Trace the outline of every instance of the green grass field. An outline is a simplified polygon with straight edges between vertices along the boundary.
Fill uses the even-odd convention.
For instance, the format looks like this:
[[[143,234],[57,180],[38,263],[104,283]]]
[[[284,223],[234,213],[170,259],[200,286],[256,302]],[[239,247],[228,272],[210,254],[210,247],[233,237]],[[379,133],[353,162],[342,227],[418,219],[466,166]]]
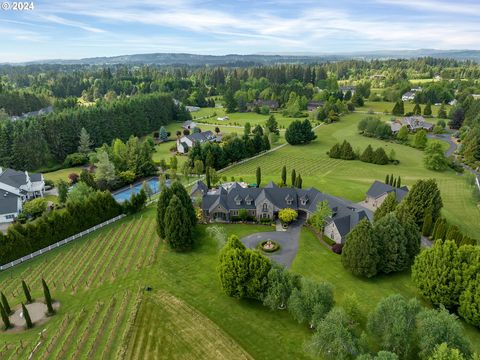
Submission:
[[[262,170],[262,181],[265,185],[270,179],[276,182],[280,181],[281,168],[286,164],[289,180],[291,170],[295,169],[303,177],[303,187],[313,187],[330,194],[343,197],[356,202],[364,199],[366,191],[374,180],[384,180],[387,173],[402,177],[402,184],[411,186],[417,179],[435,178],[440,188],[444,203],[443,213],[451,222],[459,225],[464,231],[472,236],[477,237],[480,230],[480,209],[476,205],[467,186],[464,176],[456,174],[452,171],[436,172],[425,169],[423,162],[423,152],[404,145],[396,144],[362,136],[357,133],[357,123],[365,114],[354,113],[343,117],[340,122],[334,124],[321,126],[317,131],[318,138],[310,144],[301,146],[287,146],[277,151],[240,165],[233,167],[224,173],[229,179],[232,175],[236,178],[243,177],[248,182],[254,181],[256,168],[260,166]],[[353,161],[347,161],[329,158],[326,153],[335,142],[343,142],[344,138],[352,144],[354,149],[358,148],[362,150],[370,143],[374,147],[383,146],[388,154],[392,148],[401,164],[383,166],[364,163],[357,160]],[[388,115],[383,118],[388,119]]]
[[[150,208],[135,216],[127,218],[85,238],[0,274],[1,289],[8,297],[12,305],[17,306],[23,297],[19,283],[23,278],[32,288],[32,295],[38,299],[42,297],[40,279],[44,276],[50,286],[53,297],[61,303],[60,311],[45,324],[24,332],[13,334],[0,333],[0,358],[5,359],[27,359],[34,348],[39,342],[32,359],[158,359],[312,359],[303,350],[304,343],[312,336],[307,328],[296,323],[286,311],[273,312],[262,306],[259,302],[229,298],[221,290],[216,270],[218,262],[218,244],[206,235],[205,226],[199,226],[195,236],[197,244],[191,253],[175,253],[168,250],[158,238],[155,231],[155,210]],[[343,269],[339,257],[319,243],[309,231],[304,229],[301,236],[299,252],[292,266],[293,270],[309,278],[333,283],[336,302],[341,303],[347,293],[356,292],[365,317],[381,297],[398,292],[409,297],[417,295],[408,273],[366,280],[357,279]],[[270,227],[255,225],[223,225],[228,234],[236,233],[241,237],[259,231],[268,231]],[[465,328],[470,339],[480,351],[480,332],[472,328]],[[45,329],[40,339],[39,333]]]
[[[366,101],[365,102],[364,106],[356,108],[356,110],[361,111],[367,111],[372,110],[375,112],[388,113],[390,114],[395,104],[392,102],[388,102],[384,101],[380,102]],[[431,118],[427,120],[427,121],[436,123],[437,119],[438,111],[440,107],[439,105],[432,105],[432,114],[436,118]],[[412,112],[415,105],[413,102],[404,102],[404,106],[405,112]],[[447,114],[451,107],[450,105],[445,105],[445,107]],[[425,105],[421,105],[422,113]]]
[[[72,168],[67,168],[47,173],[44,173],[44,177],[46,180],[50,180],[56,183],[60,180],[68,181],[68,177],[71,173],[75,173],[79,175],[83,168],[79,167],[74,167]]]

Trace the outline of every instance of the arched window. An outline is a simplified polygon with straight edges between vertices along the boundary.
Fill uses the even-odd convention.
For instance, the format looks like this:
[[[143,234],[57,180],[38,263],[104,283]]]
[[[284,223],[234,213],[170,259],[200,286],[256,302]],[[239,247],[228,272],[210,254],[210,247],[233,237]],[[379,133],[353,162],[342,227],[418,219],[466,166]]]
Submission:
[[[262,210],[264,211],[268,211],[268,207],[267,203],[264,203],[263,206]]]

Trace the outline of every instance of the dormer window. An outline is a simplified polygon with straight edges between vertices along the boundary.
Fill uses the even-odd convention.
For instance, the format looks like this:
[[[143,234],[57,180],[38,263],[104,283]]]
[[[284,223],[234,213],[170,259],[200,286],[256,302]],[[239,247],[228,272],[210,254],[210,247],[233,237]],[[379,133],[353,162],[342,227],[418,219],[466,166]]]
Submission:
[[[287,204],[287,205],[291,205],[293,201],[293,197],[289,194],[285,197],[285,200]]]
[[[287,200],[287,204],[290,205],[292,204],[292,200]]]
[[[264,203],[262,209],[262,211],[266,212],[267,210],[268,212],[268,207],[267,203]]]
[[[242,198],[238,195],[236,196],[235,196],[234,200],[237,206],[239,206],[241,203]]]

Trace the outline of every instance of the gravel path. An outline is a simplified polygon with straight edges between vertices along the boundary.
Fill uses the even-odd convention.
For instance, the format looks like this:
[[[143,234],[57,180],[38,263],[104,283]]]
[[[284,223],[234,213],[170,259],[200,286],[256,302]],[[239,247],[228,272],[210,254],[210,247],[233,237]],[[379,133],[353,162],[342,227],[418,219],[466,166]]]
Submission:
[[[445,156],[448,157],[452,155],[456,149],[457,148],[457,144],[451,139],[451,135],[449,134],[437,134],[439,135],[433,134],[427,134],[428,138],[447,142],[449,145],[449,149],[445,151]]]
[[[285,266],[286,267],[290,267],[298,251],[299,239],[301,228],[305,220],[303,219],[299,219],[288,227],[287,231],[263,232],[252,234],[241,239],[245,246],[254,250],[259,243],[269,239],[277,242],[280,246],[279,250],[271,254],[263,253],[276,262]]]

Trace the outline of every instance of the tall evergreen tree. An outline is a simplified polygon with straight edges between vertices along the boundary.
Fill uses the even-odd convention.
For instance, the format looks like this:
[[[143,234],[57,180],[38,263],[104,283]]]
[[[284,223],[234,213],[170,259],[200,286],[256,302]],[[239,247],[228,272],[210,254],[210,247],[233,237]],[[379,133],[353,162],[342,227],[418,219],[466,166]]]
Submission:
[[[190,221],[190,225],[193,229],[197,222],[197,216],[190,197],[184,186],[178,181],[172,182],[171,189],[173,194],[177,196],[180,200],[185,210]],[[209,170],[212,171],[212,169]]]
[[[28,329],[33,327],[33,324],[29,314],[28,310],[24,304],[22,302],[21,307],[22,305],[22,310],[23,316],[26,322],[26,328]]]
[[[211,169],[208,166],[206,169],[205,176],[206,184],[208,189],[212,188],[211,187],[211,174],[209,170]]]
[[[432,214],[432,218],[435,222],[438,217],[443,206],[442,198],[435,179],[429,179],[427,180],[418,180],[412,187],[407,195],[402,202],[406,206],[406,210],[414,217],[415,221],[420,228],[423,224],[423,220],[425,217],[425,210],[430,209]]]
[[[279,135],[278,123],[277,122],[274,116],[275,115],[270,115],[270,116],[266,122],[266,128],[270,131],[268,132],[273,133]]]
[[[281,177],[283,187],[284,186],[286,185],[287,170],[285,164],[282,168]]]
[[[47,304],[48,315],[53,315],[55,312],[53,308],[51,295],[50,292],[50,291],[44,279],[42,277],[42,284],[44,295],[46,306]]]
[[[379,220],[386,215],[394,211],[398,203],[396,199],[396,195],[393,191],[387,195],[387,196],[383,202],[377,209],[374,214],[374,220],[377,221]]]
[[[4,309],[9,316],[12,312],[10,306],[6,297],[2,291],[0,294],[1,300],[1,304],[2,304]]]
[[[360,160],[363,162],[372,163],[374,159],[374,152],[372,146],[369,144],[360,156]]]
[[[31,303],[32,301],[32,299],[29,288],[28,287],[24,280],[22,280],[22,286],[27,303]]]
[[[387,173],[385,180],[385,184],[387,184],[388,185],[390,181],[389,173],[388,175]]]
[[[295,169],[292,169],[291,176],[291,186],[294,187],[296,182],[296,173]]]
[[[427,212],[424,219],[423,224],[422,231],[422,235],[427,237],[431,235],[432,231],[432,216],[430,212]]]
[[[378,271],[378,264],[380,260],[379,255],[378,240],[369,221],[365,219],[357,224],[347,236],[347,239],[342,251],[342,263],[344,267],[355,275],[369,278],[375,276]]]
[[[420,106],[419,103],[416,103],[413,109],[414,116],[415,115],[421,115],[422,111]]]
[[[423,115],[427,117],[430,117],[432,114],[431,104],[429,100],[426,105],[423,111]]]
[[[166,210],[164,224],[165,222],[165,238],[170,248],[176,251],[185,251],[190,249],[193,245],[192,229],[191,221],[188,216],[187,212],[179,198],[174,193]]]
[[[1,303],[0,304],[0,315],[4,324],[4,328],[5,330],[11,327],[11,325],[8,314],[7,313]]]
[[[91,151],[91,148],[93,144],[91,140],[90,141],[90,136],[87,131],[83,126],[80,133],[79,141],[78,152],[82,153],[87,154]]]
[[[256,181],[257,187],[260,187],[261,183],[261,168],[259,167],[257,167],[256,172]]]
[[[387,274],[389,273],[401,271],[407,268],[409,261],[407,250],[407,239],[403,228],[396,216],[392,213],[385,215],[385,216],[375,223],[374,230],[378,239],[380,260],[379,265],[382,272]]]
[[[173,191],[167,186],[163,186],[158,200],[157,207],[157,231],[160,237],[163,239],[165,238],[165,217],[167,208],[173,195]]]

